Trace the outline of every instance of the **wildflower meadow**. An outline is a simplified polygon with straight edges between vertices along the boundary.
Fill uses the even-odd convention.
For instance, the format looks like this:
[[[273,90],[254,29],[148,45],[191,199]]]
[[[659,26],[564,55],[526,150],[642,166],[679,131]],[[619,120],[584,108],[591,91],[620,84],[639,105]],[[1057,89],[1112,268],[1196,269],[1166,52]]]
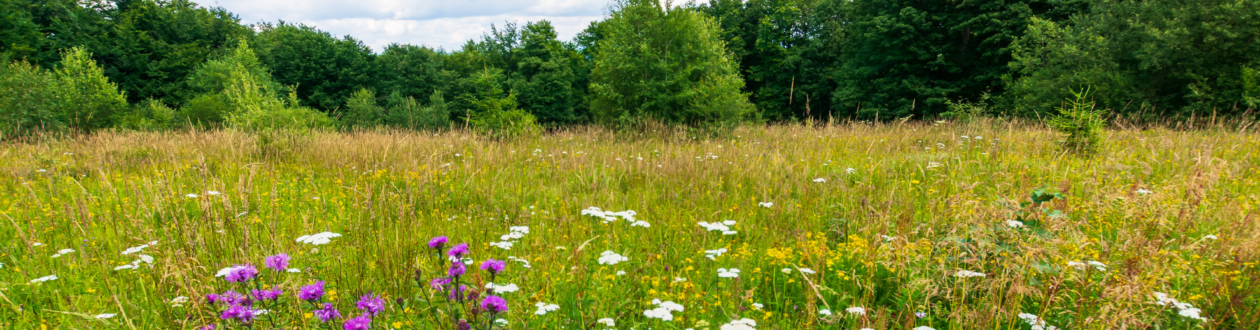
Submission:
[[[1117,128],[1104,132],[1096,154],[1079,156],[1059,148],[1060,136],[1039,123],[986,120],[971,122],[748,126],[700,137],[681,132],[629,133],[584,126],[535,136],[495,138],[464,130],[438,132],[375,130],[346,133],[310,131],[278,139],[232,130],[153,132],[103,132],[91,135],[0,144],[0,324],[3,329],[848,329],[1257,329],[1260,321],[1260,137],[1253,131],[1212,127],[1193,130]]]

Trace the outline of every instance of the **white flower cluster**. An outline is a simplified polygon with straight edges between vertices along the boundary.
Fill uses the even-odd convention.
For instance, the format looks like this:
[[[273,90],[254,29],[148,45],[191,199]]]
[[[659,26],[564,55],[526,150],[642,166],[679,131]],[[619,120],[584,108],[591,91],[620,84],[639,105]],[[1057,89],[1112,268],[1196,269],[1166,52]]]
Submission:
[[[538,308],[534,314],[539,315],[544,315],[550,312],[558,310],[561,307],[555,304],[550,304],[539,302],[534,305]]]
[[[1031,326],[1031,330],[1057,330],[1058,328],[1054,326],[1047,326],[1044,319],[1040,319],[1036,315],[1028,313],[1021,313],[1016,316],[1020,319],[1024,321]]]
[[[525,235],[529,233],[529,226],[510,226],[508,234],[502,235],[500,236],[501,242],[493,242],[488,244],[501,249],[508,250],[513,246],[515,241],[526,236]]]
[[[859,315],[865,315],[866,311],[864,307],[860,307],[854,306],[856,307],[850,307],[846,309],[846,312],[850,314]]]
[[[773,207],[774,203],[772,202],[759,202],[758,205],[760,207],[769,208]]]
[[[120,254],[127,255],[142,252],[146,248],[157,244],[157,241],[151,241],[149,243],[129,248],[125,250]]]
[[[64,255],[75,252],[75,250],[71,249],[61,249],[55,254],[50,257],[53,258],[58,258]]]
[[[739,276],[740,270],[736,268],[724,269],[726,268],[718,268],[718,277],[723,278],[738,278]]]
[[[184,304],[188,302],[189,301],[189,297],[185,296],[177,296],[170,301],[171,306],[174,307],[184,307]]]
[[[813,180],[813,182],[818,183],[825,183],[826,181],[826,179],[824,178],[817,178]]]
[[[615,320],[611,318],[602,318],[596,321],[599,323],[609,327],[614,327],[615,325]]]
[[[724,235],[734,235],[738,232],[731,230],[730,226],[734,226],[737,222],[732,220],[726,220],[719,223],[697,222],[702,227],[703,227],[709,231],[720,231]]]
[[[118,266],[114,268],[115,271],[120,270],[131,269],[135,269],[139,268],[140,264],[143,263],[151,264],[155,260],[152,256],[144,254],[140,254],[136,260],[129,264]]]
[[[707,250],[705,251],[706,257],[707,258],[711,260],[715,260],[716,257],[720,256],[726,252],[729,251],[725,248],[718,248],[720,249],[712,250]]]
[[[1023,222],[1015,220],[1006,220],[1006,225],[1012,228],[1018,228],[1026,226]]]
[[[38,278],[37,278],[30,281],[30,283],[40,283],[54,280],[58,279],[58,275],[50,275]]]
[[[618,263],[628,261],[628,258],[622,255],[616,253],[612,251],[603,251],[597,262],[602,265],[614,265]]]
[[[755,320],[747,318],[737,320],[733,320],[726,324],[720,326],[719,330],[755,330],[756,324]]]
[[[514,256],[510,256],[506,258],[508,259],[507,260],[516,262],[521,263],[523,268],[531,268],[530,262],[526,259],[518,258]]]
[[[1096,269],[1100,271],[1107,271],[1107,265],[1098,261],[1089,261],[1085,263],[1080,262],[1076,261],[1069,261],[1068,266],[1074,267],[1078,269],[1083,269],[1087,266],[1092,266]]]
[[[328,244],[332,238],[340,237],[343,235],[336,233],[329,232],[325,231],[327,232],[323,232],[311,235],[304,235],[297,238],[295,242],[315,245],[321,245]]]
[[[978,277],[985,277],[987,276],[983,273],[966,270],[958,270],[955,274],[954,276],[963,278]]]
[[[581,214],[602,219],[604,223],[607,223],[617,221],[618,217],[631,222],[636,222],[635,215],[637,214],[634,210],[629,210],[617,212],[609,211],[604,211],[597,207],[590,207],[581,211]]]
[[[505,285],[496,284],[492,282],[490,282],[485,285],[485,289],[492,290],[495,294],[510,293],[519,291],[519,287],[515,284],[510,283]]]
[[[1203,321],[1208,321],[1208,319],[1200,315],[1201,311],[1199,308],[1195,308],[1189,303],[1181,302],[1176,299],[1170,297],[1166,294],[1161,292],[1154,292],[1156,299],[1155,304],[1162,306],[1171,306],[1177,309],[1179,315],[1191,319]]]
[[[664,321],[672,321],[673,317],[672,312],[676,311],[680,312],[684,311],[684,307],[681,305],[668,300],[663,302],[658,299],[654,299],[651,303],[659,307],[644,311],[644,315],[649,318],[653,318],[660,319]]]

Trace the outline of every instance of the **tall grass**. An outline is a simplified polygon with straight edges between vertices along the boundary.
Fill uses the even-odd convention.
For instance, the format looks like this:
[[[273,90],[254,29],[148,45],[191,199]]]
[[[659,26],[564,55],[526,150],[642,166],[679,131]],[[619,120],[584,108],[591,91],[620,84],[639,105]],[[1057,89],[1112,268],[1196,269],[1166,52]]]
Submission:
[[[983,120],[965,124],[864,124],[744,127],[716,137],[694,138],[683,132],[662,131],[627,134],[586,127],[518,139],[490,139],[460,131],[437,133],[382,131],[304,134],[284,152],[263,152],[253,135],[226,130],[173,133],[110,133],[0,145],[0,328],[190,329],[209,324],[234,327],[201,297],[227,287],[215,271],[284,251],[302,273],[266,275],[290,296],[317,278],[329,283],[329,299],[345,312],[361,294],[380,293],[389,303],[372,327],[414,329],[451,328],[427,281],[445,273],[424,242],[440,234],[471,245],[474,260],[518,258],[496,282],[517,284],[520,291],[503,294],[512,308],[503,317],[512,329],[603,329],[596,319],[614,318],[618,329],[715,329],[733,319],[752,318],[760,329],[1031,329],[1018,315],[1029,313],[1060,329],[1251,329],[1260,322],[1260,216],[1260,137],[1245,130],[1112,130],[1094,158],[1079,158],[1061,152],[1056,134],[1039,125]],[[255,327],[314,328],[321,326],[305,306],[276,308]],[[634,210],[648,228],[579,214],[591,206],[613,211]],[[674,301],[686,307],[671,322],[644,317],[653,299]],[[1156,291],[1199,308],[1206,322],[1185,317],[1174,306],[1156,304]],[[529,226],[532,231],[508,250],[491,247],[512,226]],[[113,270],[137,260],[124,249],[155,241],[142,252],[156,259],[135,269]],[[295,242],[297,237],[326,231],[345,235],[319,247]],[[734,236],[707,230],[696,223],[734,220]],[[608,266],[596,262],[604,250],[625,255],[629,261]],[[536,302],[558,304],[558,311],[536,316]],[[471,283],[484,283],[489,277],[470,266]],[[718,268],[741,270],[737,278],[718,278]],[[32,284],[31,279],[57,274],[58,279]],[[710,261],[705,250],[727,250]],[[171,304],[179,296],[192,297],[186,304]],[[845,312],[849,307],[864,307],[864,314]],[[1072,266],[1094,260],[1106,266]],[[76,250],[52,259],[59,249]]]

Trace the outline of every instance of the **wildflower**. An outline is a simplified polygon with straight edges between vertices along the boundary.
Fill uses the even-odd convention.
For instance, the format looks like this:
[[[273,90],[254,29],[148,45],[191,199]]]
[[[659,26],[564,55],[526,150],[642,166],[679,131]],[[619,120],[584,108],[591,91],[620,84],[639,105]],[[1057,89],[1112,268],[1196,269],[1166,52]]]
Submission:
[[[619,271],[615,273],[617,274],[615,275],[620,276],[624,275],[627,273],[624,271]]]
[[[501,285],[490,282],[485,285],[486,289],[493,291],[493,293],[508,293],[517,292],[520,288],[515,284],[510,283],[505,285]]]
[[[917,316],[915,317],[921,319],[926,317],[926,313],[922,312],[915,312],[915,314],[913,315]]]
[[[291,259],[286,253],[280,253],[275,255],[269,256],[264,259],[264,263],[265,267],[269,268],[277,272],[284,272],[288,266]]]
[[[510,250],[514,243],[509,241],[503,241],[501,242],[495,242],[489,243],[489,245],[502,249],[506,250]]]
[[[255,289],[251,291],[251,295],[257,300],[275,300],[282,295],[283,291],[279,288],[274,288],[270,290],[265,290]]]
[[[845,172],[848,174],[855,174],[856,170],[857,169],[851,168],[846,168]]]
[[[347,320],[343,325],[343,330],[366,330],[370,329],[371,319],[368,314],[364,314],[357,317]]]
[[[790,274],[792,273],[792,269],[790,268],[785,268],[781,269],[781,272],[785,274]]]
[[[104,314],[99,314],[94,317],[97,319],[108,319],[113,317],[117,315],[116,314],[106,313],[102,313]]]
[[[301,271],[300,269],[294,268],[290,268],[286,270],[288,271],[286,272],[291,273],[300,273]]]
[[[759,202],[758,205],[760,207],[769,208],[773,207],[774,203],[772,202]]]
[[[185,197],[190,198],[198,198],[199,196],[197,194],[193,193],[188,193],[190,194],[186,194]]]
[[[1152,194],[1152,191],[1145,189],[1139,189],[1134,192],[1140,195]]]
[[[364,312],[368,315],[374,316],[383,311],[385,302],[379,295],[372,293],[362,295],[356,303],[356,307]]]
[[[721,278],[735,278],[739,277],[739,269],[733,268],[729,269],[722,268],[718,268],[718,276]]]
[[[221,294],[216,295],[212,294],[207,295],[208,302],[212,303],[221,303],[228,305],[244,304],[248,303],[248,299],[243,295],[234,291],[229,290]]]
[[[651,226],[650,225],[648,222],[640,220],[641,221],[636,221],[631,224],[631,227],[643,227],[647,228]]]
[[[850,314],[860,315],[864,315],[867,313],[866,312],[865,308],[861,307],[850,307],[846,309],[846,312]]]
[[[700,226],[705,228],[709,231],[729,231],[730,229],[728,226],[721,223],[710,223],[701,221],[703,222],[697,222]]]
[[[828,309],[822,309],[818,311],[819,314],[823,316],[831,316],[832,314],[832,312]]]
[[[722,330],[755,330],[756,323],[755,320],[744,318],[745,319],[733,320],[727,324],[721,325],[719,329]]]
[[[1005,220],[1006,224],[1010,227],[1015,228],[1023,227],[1024,223],[1020,221],[1012,220]]]
[[[430,282],[430,287],[434,290],[445,291],[445,286],[450,284],[451,280],[448,278],[442,277],[432,279]]]
[[[816,274],[816,271],[813,270],[809,268],[801,268],[798,270],[802,273],[807,274]]]
[[[495,314],[506,311],[508,309],[507,302],[502,298],[497,296],[491,295],[487,295],[481,303],[481,308],[491,313]]]
[[[516,240],[524,237],[525,235],[524,233],[516,232],[510,232],[510,233],[503,235],[500,236],[500,239],[504,241],[512,240]]]
[[[462,284],[457,287],[453,286],[451,292],[449,292],[448,297],[451,300],[456,300],[463,297],[463,295],[467,290],[467,286]]]
[[[714,261],[716,257],[720,256],[726,252],[727,252],[727,248],[718,248],[720,249],[712,250],[707,250],[705,251],[706,257]]]
[[[896,239],[897,237],[895,236],[881,235],[881,239],[882,237],[885,241],[886,242],[890,242]]]
[[[957,277],[967,278],[974,277],[983,277],[987,276],[983,273],[966,270],[960,270],[954,274]]]
[[[457,325],[457,330],[471,330],[471,325],[464,319],[460,319]]]
[[[764,305],[759,303],[753,303],[752,306],[755,309],[760,310],[764,308]]]
[[[158,242],[154,241],[148,244],[144,244],[137,246],[128,248],[122,252],[122,255],[127,255],[141,252],[146,248],[156,244]]]
[[[439,236],[433,238],[428,242],[428,246],[435,249],[441,250],[449,240],[446,236]]]
[[[318,300],[325,294],[324,287],[325,282],[321,281],[317,281],[313,284],[304,286],[299,289],[299,299],[313,302]]]
[[[541,302],[534,304],[537,308],[535,315],[544,315],[552,311],[559,310],[560,306],[553,304],[549,304]]]
[[[248,306],[242,305],[232,305],[225,310],[224,310],[220,316],[224,320],[237,320],[243,323],[249,323],[253,321],[255,317],[254,310]]]
[[[528,226],[512,226],[508,228],[510,232],[525,234],[527,234],[530,232]]]
[[[653,308],[655,309],[646,310],[644,313],[645,316],[649,318],[655,318],[660,319],[664,321],[672,321],[673,317],[669,309],[662,308]]]
[[[596,321],[599,323],[609,327],[614,327],[615,325],[615,320],[611,318],[602,318]]]
[[[1102,271],[1106,271],[1107,269],[1107,265],[1103,263],[1096,261],[1088,261],[1087,264],[1095,267],[1097,270]]]
[[[328,244],[332,238],[341,237],[342,235],[337,233],[327,232],[322,232],[317,234],[309,235],[304,235],[297,238],[296,242],[314,245],[321,245]]]
[[[30,281],[30,283],[40,283],[58,279],[57,275],[49,275],[43,277],[37,278]]]
[[[241,283],[250,281],[257,276],[258,272],[256,268],[250,264],[243,265],[235,265],[230,272],[225,275],[225,280],[232,283]]]
[[[1206,235],[1202,238],[1207,239],[1217,240],[1219,238],[1215,235],[1208,234],[1210,235]]]
[[[174,307],[183,307],[183,303],[184,305],[189,299],[189,297],[185,296],[177,296],[170,301],[171,306]]]
[[[614,265],[618,263],[628,261],[627,257],[620,255],[612,251],[604,251],[598,260],[598,263],[602,265]]]
[[[813,182],[820,183],[825,183],[826,181],[825,179],[820,177],[813,180]]]
[[[506,266],[506,262],[501,260],[488,259],[481,264],[480,269],[490,272],[493,275],[500,273],[504,270]]]
[[[920,326],[912,329],[913,330],[934,330],[936,329],[926,326]]]
[[[58,258],[62,256],[63,255],[75,252],[75,250],[71,249],[61,249],[55,254],[50,257],[54,258]]]
[[[312,313],[314,315],[321,321],[326,323],[342,316],[332,303],[324,303],[321,309],[314,310]]]
[[[465,243],[461,243],[456,245],[446,252],[448,256],[456,258],[461,258],[469,253],[468,245]]]

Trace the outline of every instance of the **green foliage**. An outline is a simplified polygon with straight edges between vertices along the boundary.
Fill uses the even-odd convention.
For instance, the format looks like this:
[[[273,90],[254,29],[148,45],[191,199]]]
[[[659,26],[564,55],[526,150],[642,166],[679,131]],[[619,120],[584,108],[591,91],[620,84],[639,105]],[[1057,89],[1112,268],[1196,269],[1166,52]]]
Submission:
[[[106,78],[101,67],[93,60],[90,53],[80,47],[74,47],[65,52],[62,58],[61,67],[56,70],[60,91],[63,95],[62,113],[68,126],[73,129],[84,131],[90,131],[101,128],[110,127],[114,116],[127,109],[126,98],[116,85]]]
[[[338,118],[341,127],[345,129],[368,128],[379,126],[382,122],[385,115],[384,110],[377,102],[375,92],[367,89],[361,89],[353,94],[347,101],[342,112],[339,114]]]
[[[755,110],[741,90],[745,82],[738,76],[738,67],[725,49],[717,23],[696,10],[687,8],[667,8],[655,1],[639,0],[618,1],[606,25],[606,36],[601,42],[591,75],[592,110],[596,120],[606,124],[636,124],[650,119],[672,124],[697,125],[706,122],[735,122],[749,118]]]
[[[228,99],[223,93],[216,93],[212,94],[202,94],[195,97],[184,104],[180,109],[180,113],[189,124],[205,127],[219,125],[225,121],[232,109]]]
[[[981,95],[980,99],[976,102],[972,102],[964,100],[946,100],[946,105],[947,111],[940,114],[942,118],[950,119],[965,122],[969,122],[976,119],[984,117],[990,114],[990,96],[986,93]]]
[[[1260,108],[1260,71],[1247,67],[1242,67],[1243,93],[1243,103],[1250,109]]]
[[[575,123],[578,118],[575,110],[581,101],[581,89],[578,89],[579,78],[574,69],[580,63],[584,63],[576,52],[564,48],[563,44],[556,39],[556,34],[549,21],[528,23],[520,32],[521,45],[516,51],[519,61],[516,65],[516,73],[511,83],[511,89],[518,97],[520,107],[538,118],[540,122],[562,124]]]
[[[436,90],[449,91],[450,85],[459,78],[459,73],[446,69],[444,61],[447,54],[425,47],[406,45],[390,44],[377,58],[379,71],[380,85],[379,91],[383,94],[391,95],[397,93],[401,97],[418,97],[431,94]]]
[[[307,129],[331,126],[331,121],[328,116],[316,110],[300,106],[296,90],[291,92],[287,100],[279,99],[268,77],[256,75],[252,69],[245,65],[251,61],[244,60],[229,67],[221,94],[226,102],[228,110],[226,121],[231,126],[246,130],[259,131],[282,129]],[[245,50],[238,50],[237,54],[249,54],[247,43],[241,42],[238,47]]]
[[[371,50],[360,42],[348,36],[338,40],[330,34],[304,25],[293,25],[282,22],[277,25],[263,25],[257,36],[259,57],[264,65],[272,70],[275,80],[284,86],[297,86],[297,94],[302,103],[326,111],[330,111],[344,104],[351,95],[360,88],[376,88],[377,64]]]
[[[391,126],[412,129],[436,129],[447,128],[450,124],[450,112],[441,92],[435,90],[430,97],[428,106],[422,106],[411,96],[403,97],[398,93],[394,93],[387,99],[390,105],[389,112],[386,117],[386,123]]]
[[[470,127],[480,133],[493,137],[502,138],[528,136],[536,135],[542,133],[542,128],[538,124],[536,119],[532,114],[520,109],[502,109],[475,113],[470,119]]]
[[[55,75],[23,61],[0,64],[0,140],[27,135],[38,130],[59,130],[65,128],[62,115],[62,101]]]
[[[176,111],[160,101],[154,99],[150,99],[135,105],[127,114],[118,117],[114,127],[129,129],[147,131],[154,131],[174,128],[182,123]]]
[[[1097,151],[1102,141],[1103,130],[1105,123],[1103,116],[1106,110],[1095,108],[1095,103],[1087,99],[1090,93],[1090,88],[1079,91],[1071,91],[1073,98],[1066,100],[1066,104],[1062,107],[1057,115],[1047,120],[1047,125],[1059,132],[1066,135],[1064,139],[1060,141],[1061,146],[1068,152],[1085,155],[1093,154]]]

